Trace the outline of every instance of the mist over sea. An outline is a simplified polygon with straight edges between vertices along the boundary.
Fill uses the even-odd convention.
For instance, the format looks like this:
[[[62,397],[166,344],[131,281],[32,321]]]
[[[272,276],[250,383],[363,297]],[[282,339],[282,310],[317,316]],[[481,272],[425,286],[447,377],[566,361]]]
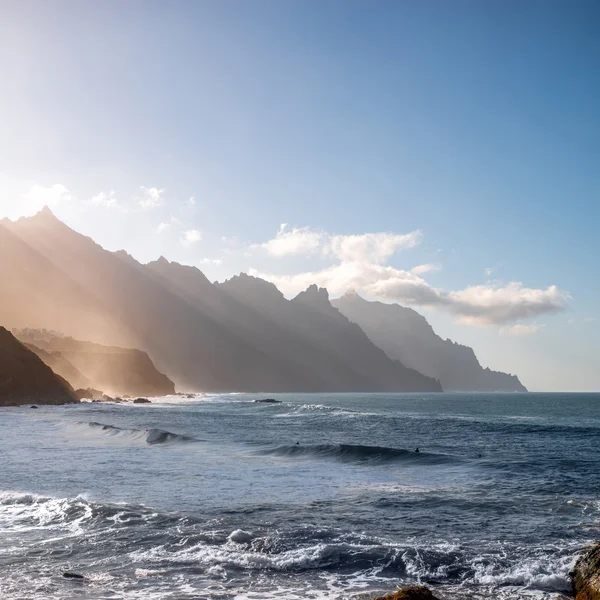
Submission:
[[[343,394],[215,395],[155,398],[150,405],[89,403],[57,407],[1,409],[0,423],[0,597],[6,600],[88,599],[361,599],[419,581],[444,598],[556,598],[570,588],[568,573],[583,547],[600,537],[600,394],[456,394]],[[64,570],[84,574],[83,581],[62,578]],[[278,402],[254,402],[269,397]]]

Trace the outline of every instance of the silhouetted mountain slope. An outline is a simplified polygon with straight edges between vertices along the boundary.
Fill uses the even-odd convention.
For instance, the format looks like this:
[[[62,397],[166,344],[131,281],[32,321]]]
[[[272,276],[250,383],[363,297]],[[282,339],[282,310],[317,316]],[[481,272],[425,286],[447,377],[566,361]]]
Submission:
[[[79,401],[70,385],[64,380],[53,372],[51,368],[44,364],[38,356],[22,344],[8,331],[4,327],[0,327],[0,406],[12,406],[32,403],[41,404],[57,404],[74,403]]]
[[[210,312],[213,318],[225,328],[234,330],[238,336],[271,357],[273,369],[277,369],[286,377],[279,385],[283,390],[294,391],[328,391],[352,389],[368,384],[342,361],[333,359],[292,332],[279,326],[277,322],[256,309],[244,299],[240,299],[228,293],[218,285],[212,285],[198,268],[184,266],[161,258],[157,261],[150,263],[146,266],[165,282],[169,282],[180,295],[200,310]],[[281,301],[287,302],[276,288],[274,289]],[[274,389],[271,382],[262,389]]]
[[[18,339],[39,356],[44,362],[65,379],[76,389],[93,387],[111,395],[152,396],[161,396],[175,393],[174,384],[168,377],[157,370],[147,354],[139,350],[107,346],[78,340],[68,337],[63,338],[55,337],[48,340],[31,340],[17,335]]]
[[[16,223],[5,219],[0,221],[0,281],[4,282],[0,287],[0,322],[13,327],[52,328],[76,337],[92,337],[98,341],[111,341],[119,344],[121,334],[126,334],[126,326],[118,322],[92,290],[86,289],[68,273],[36,247],[20,237],[16,231]]]
[[[527,391],[516,376],[482,368],[471,348],[439,337],[424,317],[412,309],[393,304],[366,301],[354,292],[349,292],[332,303],[349,319],[360,326],[373,342],[385,351],[387,355],[424,374],[439,379],[445,391]]]
[[[92,382],[86,377],[68,360],[58,351],[45,350],[17,336],[14,336],[27,348],[33,352],[48,366],[57,374],[67,381],[75,390],[79,389],[92,387]]]
[[[374,391],[414,391],[418,390],[441,391],[439,383],[391,359],[371,342],[360,328],[352,323],[330,304],[327,291],[314,285],[288,302],[272,283],[243,274],[217,285],[230,295],[247,304],[286,331],[319,351],[319,357],[324,355],[329,362],[325,364],[339,363],[348,365],[354,373],[355,388]]]

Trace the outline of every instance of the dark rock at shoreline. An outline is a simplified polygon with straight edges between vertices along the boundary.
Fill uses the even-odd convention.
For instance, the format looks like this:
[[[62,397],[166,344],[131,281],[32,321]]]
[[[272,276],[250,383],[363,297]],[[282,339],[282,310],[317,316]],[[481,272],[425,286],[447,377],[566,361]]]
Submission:
[[[40,408],[36,405],[33,405],[29,408],[33,409],[37,409]]]
[[[80,388],[75,390],[76,395],[81,399],[100,400],[104,395],[102,391],[92,388]]]
[[[571,573],[574,591],[577,600],[600,600],[600,544],[597,544],[579,558],[576,563],[573,572]]]
[[[393,593],[375,598],[374,600],[438,600],[431,592],[429,589],[423,586],[412,586],[410,587],[403,588]]]
[[[28,404],[34,401],[38,404],[50,404],[54,405],[79,402],[79,399],[70,385],[62,378],[54,373],[37,355],[22,344],[8,331],[4,327],[0,327],[0,406],[17,406]]]
[[[133,403],[136,404],[151,403],[151,401],[149,399],[145,398],[137,398],[133,400]]]
[[[264,399],[255,399],[254,402],[257,403],[282,403],[282,401],[280,400],[275,399],[271,398],[266,398]]]

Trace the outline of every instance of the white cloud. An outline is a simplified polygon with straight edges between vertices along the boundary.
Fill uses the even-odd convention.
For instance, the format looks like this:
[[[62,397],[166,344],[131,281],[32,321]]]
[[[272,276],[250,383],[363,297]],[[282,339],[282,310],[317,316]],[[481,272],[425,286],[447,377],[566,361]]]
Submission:
[[[160,222],[156,230],[159,234],[164,232],[168,230],[174,225],[179,225],[180,221],[176,218],[175,217],[171,217],[169,221],[164,222]]]
[[[164,189],[159,189],[155,187],[149,188],[142,186],[140,188],[140,195],[137,199],[137,204],[143,209],[148,209],[156,207],[162,205],[164,201],[163,195],[164,193]]]
[[[200,263],[205,264],[212,264],[217,266],[222,264],[222,260],[220,259],[213,259],[205,258],[201,260]]]
[[[546,325],[540,324],[533,324],[529,325],[521,324],[516,324],[518,325],[500,327],[498,331],[499,331],[500,335],[519,336],[531,335],[537,332]]]
[[[415,275],[420,275],[429,272],[436,272],[441,270],[442,266],[439,264],[424,264],[413,267],[410,272]]]
[[[564,310],[567,305],[570,295],[553,284],[545,289],[525,288],[521,282],[511,282],[502,287],[489,285],[472,286],[460,291],[445,293],[444,302],[452,312],[460,316],[462,321],[477,324],[504,324]]]
[[[184,232],[180,239],[182,245],[186,247],[190,247],[200,242],[202,238],[201,232],[195,229],[191,229]]]
[[[443,309],[455,315],[463,322],[474,325],[503,325],[521,320],[564,310],[570,297],[567,293],[553,286],[543,289],[525,288],[522,283],[513,282],[502,287],[489,285],[469,287],[458,291],[445,291],[434,287],[415,273],[373,263],[353,261],[340,263],[319,271],[281,276],[263,273],[251,268],[250,273],[274,283],[288,296],[295,295],[313,283],[327,288],[333,296],[342,294],[350,288],[371,297],[413,305]]]
[[[192,196],[188,198],[187,203],[190,206],[195,206],[196,204],[196,200],[194,196]]]
[[[356,235],[335,235],[330,237],[329,242],[325,249],[326,254],[330,253],[342,261],[366,261],[378,264],[384,263],[401,248],[412,248],[419,244],[422,238],[422,232],[417,230],[406,234],[397,234],[385,232],[360,234]]]
[[[294,228],[290,230],[287,229],[287,223],[282,223],[275,237],[265,243],[252,245],[251,248],[261,248],[267,251],[270,255],[278,257],[297,254],[308,254],[318,249],[321,244],[323,233],[307,228]]]
[[[101,206],[107,208],[123,208],[118,201],[114,190],[110,190],[109,192],[101,192],[92,198],[91,201],[92,205]]]
[[[494,272],[495,271],[494,267],[488,267],[484,269],[484,274],[486,277],[490,277]]]
[[[291,255],[306,255],[313,254],[318,251],[323,255],[337,258],[342,261],[363,261],[382,264],[401,248],[412,248],[420,243],[422,236],[421,231],[415,231],[405,234],[399,234],[383,232],[347,235],[330,235],[325,232],[306,227],[289,229],[288,224],[282,223],[275,237],[261,244],[252,244],[251,249],[261,248],[267,251],[271,256],[280,257]]]

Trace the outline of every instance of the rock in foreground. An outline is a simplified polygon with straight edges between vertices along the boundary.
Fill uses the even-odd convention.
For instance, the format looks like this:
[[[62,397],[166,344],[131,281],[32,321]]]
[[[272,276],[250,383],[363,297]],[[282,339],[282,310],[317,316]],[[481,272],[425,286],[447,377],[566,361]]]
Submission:
[[[407,587],[390,594],[373,599],[375,600],[438,600],[431,592],[429,589],[423,586],[410,586],[412,587]]]
[[[57,375],[34,353],[23,345],[8,331],[0,326],[0,406],[15,406],[34,403],[39,404],[62,404],[80,402],[71,386],[63,379]]]
[[[600,600],[600,544],[598,544],[580,557],[576,563],[572,573],[574,592],[576,596],[576,600]]]

